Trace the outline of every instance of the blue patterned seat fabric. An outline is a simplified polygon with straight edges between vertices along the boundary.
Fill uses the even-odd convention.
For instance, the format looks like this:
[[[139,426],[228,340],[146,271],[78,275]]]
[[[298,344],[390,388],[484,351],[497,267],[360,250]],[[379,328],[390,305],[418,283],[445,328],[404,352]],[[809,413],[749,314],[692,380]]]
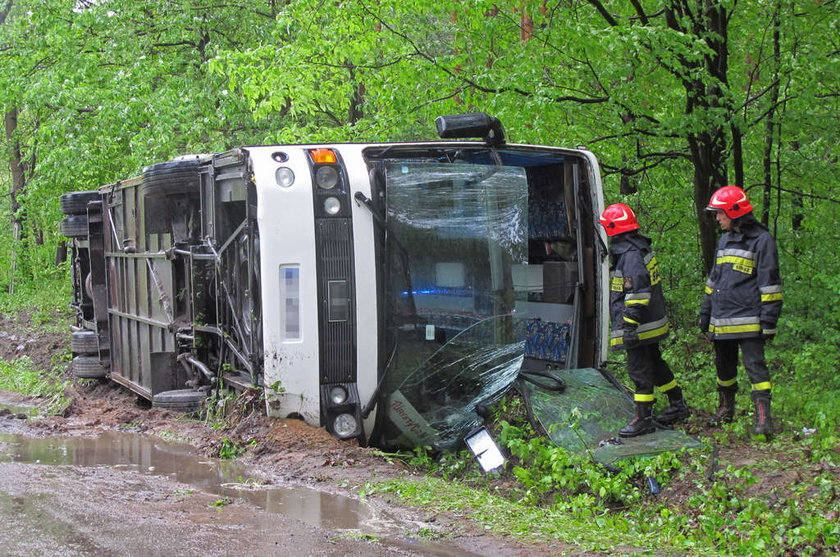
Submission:
[[[525,350],[525,357],[561,363],[565,362],[569,346],[570,332],[570,325],[566,323],[545,322],[540,319],[530,319],[528,323]]]

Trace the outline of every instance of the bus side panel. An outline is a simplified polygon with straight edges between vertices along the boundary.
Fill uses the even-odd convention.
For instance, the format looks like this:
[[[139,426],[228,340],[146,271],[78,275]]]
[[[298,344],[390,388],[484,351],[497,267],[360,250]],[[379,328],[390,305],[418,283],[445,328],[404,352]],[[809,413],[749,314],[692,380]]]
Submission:
[[[282,150],[288,157],[287,161],[278,164],[270,156],[278,148],[259,148],[249,149],[258,197],[257,217],[260,234],[264,352],[264,376],[268,415],[278,417],[299,416],[311,425],[320,426],[318,303],[314,241],[314,217],[311,179],[305,151],[296,147],[287,147]],[[294,173],[296,179],[290,187],[282,187],[277,184],[275,172],[280,167],[289,167]]]

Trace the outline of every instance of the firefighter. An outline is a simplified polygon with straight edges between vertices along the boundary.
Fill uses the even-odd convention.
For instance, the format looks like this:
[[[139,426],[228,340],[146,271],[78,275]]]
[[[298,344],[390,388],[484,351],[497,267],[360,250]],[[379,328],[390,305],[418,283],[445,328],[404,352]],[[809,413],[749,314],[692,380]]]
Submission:
[[[711,197],[707,209],[716,213],[716,219],[724,232],[719,241],[714,265],[707,280],[700,315],[701,331],[714,343],[719,405],[709,424],[715,425],[732,421],[735,412],[736,376],[739,347],[747,374],[752,384],[751,398],[755,409],[754,435],[770,434],[772,425],[770,411],[771,387],[770,375],[764,359],[764,346],[775,334],[783,299],[776,244],[768,229],[754,218],[752,207],[744,191],[736,186],[726,186],[717,190]]]
[[[656,258],[652,252],[650,239],[640,234],[636,218],[629,206],[622,204],[613,204],[606,208],[600,216],[600,221],[610,239],[610,304],[611,330],[610,349],[626,349],[628,374],[634,383],[635,417],[618,431],[621,437],[633,437],[653,432],[655,428],[652,413],[655,386],[668,396],[669,406],[655,418],[657,422],[668,425],[686,418],[690,413],[679,387],[670,368],[661,356],[659,342],[668,335],[669,329]]]

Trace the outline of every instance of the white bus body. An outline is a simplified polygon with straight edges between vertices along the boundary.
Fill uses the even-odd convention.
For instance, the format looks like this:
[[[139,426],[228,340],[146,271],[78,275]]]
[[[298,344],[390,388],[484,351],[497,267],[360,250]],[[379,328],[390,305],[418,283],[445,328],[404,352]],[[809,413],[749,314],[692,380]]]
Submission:
[[[505,143],[493,118],[438,122],[442,137],[458,137],[458,122],[469,122],[464,131],[485,141],[445,140],[409,143],[288,145],[244,147],[224,153],[184,157],[145,168],[142,176],[100,188],[99,192],[76,192],[62,196],[63,231],[74,240],[74,287],[79,329],[73,335],[95,335],[97,349],[77,357],[99,360],[102,373],[162,407],[187,409],[220,386],[264,389],[268,415],[299,418],[339,436],[381,446],[429,445],[449,448],[480,420],[480,409],[502,394],[521,369],[596,367],[606,360],[608,276],[604,235],[597,223],[604,203],[597,159],[588,150]],[[86,376],[99,375],[87,365]],[[82,232],[72,226],[85,220]]]

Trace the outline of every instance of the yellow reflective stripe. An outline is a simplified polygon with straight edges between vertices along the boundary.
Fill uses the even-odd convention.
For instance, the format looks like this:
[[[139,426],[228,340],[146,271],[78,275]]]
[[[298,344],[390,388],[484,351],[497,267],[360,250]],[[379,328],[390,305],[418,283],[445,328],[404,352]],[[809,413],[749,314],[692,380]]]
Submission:
[[[745,324],[747,325],[720,326],[710,325],[710,331],[716,334],[728,334],[748,332],[757,332],[761,330],[760,324]]]
[[[734,378],[730,380],[724,380],[718,379],[718,385],[725,387],[728,387],[736,384],[738,378]]]
[[[645,394],[635,393],[634,396],[634,400],[637,402],[652,402],[656,399],[655,398],[654,394]]]
[[[612,338],[610,341],[610,346],[616,346],[622,344],[623,344],[623,338],[621,337],[615,337],[617,338]]]
[[[625,304],[626,306],[635,305],[641,305],[645,306],[649,305],[650,301],[650,299],[625,299]]]
[[[759,390],[770,390],[772,385],[771,386],[771,382],[767,381],[768,382],[763,382],[752,384],[752,389],[756,391]]]
[[[646,339],[661,335],[667,333],[670,327],[667,324],[661,327],[647,331],[639,332],[639,336],[640,340]]]
[[[675,379],[670,382],[657,388],[663,393],[676,387],[677,383],[676,379]]]
[[[651,285],[656,285],[661,281],[661,277],[659,272],[658,263],[655,257],[652,257],[649,262],[646,263],[646,267],[649,273]]]
[[[748,274],[752,274],[755,266],[754,260],[749,259],[732,255],[718,257],[716,260],[716,264],[732,263],[734,270]]]
[[[773,294],[762,294],[760,298],[762,303],[763,302],[779,301],[783,300],[783,293],[775,293]]]
[[[629,323],[635,325],[639,325],[639,322],[625,316],[623,318],[624,322]]]
[[[713,288],[709,286],[705,286],[704,288],[705,294],[707,294],[709,295],[713,293]]]

